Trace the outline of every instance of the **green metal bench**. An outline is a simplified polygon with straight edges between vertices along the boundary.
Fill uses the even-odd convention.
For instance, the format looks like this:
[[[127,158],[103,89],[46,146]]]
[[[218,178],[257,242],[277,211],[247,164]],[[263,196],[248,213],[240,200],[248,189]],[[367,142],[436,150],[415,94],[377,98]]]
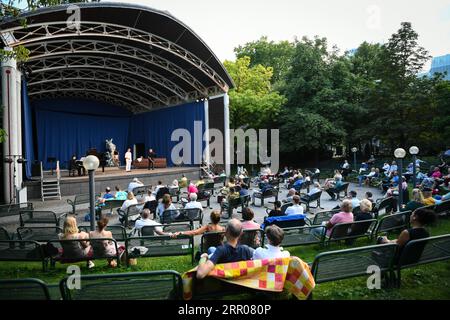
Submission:
[[[412,268],[421,265],[450,259],[450,234],[437,236],[423,239],[409,241],[401,251],[395,262],[396,278],[395,276],[397,287],[400,287],[401,281],[401,269]]]
[[[27,278],[25,279],[0,280],[0,300],[50,300],[50,295],[49,290],[46,284],[42,281],[38,279]]]
[[[126,247],[127,263],[129,263],[129,259],[138,258],[154,257],[173,256],[183,256],[188,254],[191,255],[191,262],[194,263],[194,239],[192,236],[180,235],[176,238],[172,238],[169,236],[157,236],[135,237],[128,238],[126,241]]]
[[[409,227],[409,222],[411,211],[407,211],[399,213],[393,214],[383,216],[378,222],[372,233],[372,239],[376,239],[381,233],[390,233],[388,232],[403,230]]]
[[[30,202],[25,202],[27,203],[15,204],[0,205],[0,217],[4,217],[9,216],[18,215],[21,210],[33,210],[33,204]]]
[[[225,243],[225,233],[224,231],[222,232],[208,232],[204,233],[201,237],[201,242],[199,248],[200,253],[206,253],[209,247],[216,247],[221,245]]]
[[[4,227],[0,227],[0,240],[4,240],[8,241],[9,240],[13,240],[12,236],[10,234]]]
[[[347,223],[342,223],[334,225],[332,228],[329,236],[325,238],[324,244],[327,245],[333,242],[346,241],[347,244],[352,244],[351,240],[359,238],[368,237],[366,238],[371,239],[372,234],[369,230],[378,222],[374,219],[369,220],[364,220],[355,222]]]
[[[322,245],[324,240],[325,228],[324,226],[305,226],[301,227],[297,227],[283,228],[284,234],[284,239],[280,245],[283,247],[287,247],[308,245],[317,244]],[[323,232],[318,236],[317,236],[312,233],[312,229],[316,228],[322,228]],[[267,236],[263,243],[268,243]]]
[[[301,203],[306,204],[306,209],[308,212],[310,208],[316,208],[325,209],[320,206],[320,201],[322,193],[322,191],[315,193],[310,196],[306,194],[301,196]],[[314,207],[313,207],[309,204],[316,202],[316,206]]]
[[[75,196],[74,200],[68,199],[67,198],[67,202],[72,208],[72,214],[76,214],[76,207],[82,204],[89,204],[90,202],[90,195],[88,194],[81,194]],[[95,199],[99,198],[101,195],[100,193],[96,193],[95,195]]]
[[[196,220],[201,226],[203,222],[203,214],[201,209],[195,208],[190,209],[165,210],[160,217],[161,224],[168,224],[176,222],[190,222],[193,227]]]
[[[265,206],[264,205],[264,200],[267,199],[274,197],[276,202],[277,200],[278,202],[278,197],[279,191],[277,187],[273,187],[273,188],[263,191],[265,192],[259,193],[261,192],[254,194],[254,198],[256,199],[260,199],[261,201],[261,207]],[[255,203],[252,205],[256,205],[256,200]]]
[[[322,222],[325,222],[330,220],[334,214],[338,213],[340,210],[338,209],[336,210],[324,211],[316,213],[313,220],[312,225],[317,226],[322,224]]]
[[[446,216],[450,216],[450,200],[446,200],[448,201],[444,201],[439,204],[435,205],[434,211],[439,217]]]
[[[35,241],[21,240],[0,240],[0,261],[12,261],[35,262],[41,262],[44,272],[47,268],[47,265],[44,253],[39,243]]]
[[[397,202],[395,198],[393,197],[390,197],[382,199],[378,199],[373,207],[372,213],[373,211],[375,218],[379,217],[380,213],[383,213],[383,215],[390,214],[396,211],[397,209]]]
[[[20,226],[23,227],[28,225],[43,224],[48,224],[55,225],[58,223],[58,219],[56,214],[54,212],[50,211],[42,211],[26,210],[22,210],[19,212],[20,220]]]
[[[170,232],[174,233],[177,232],[188,231],[192,230],[192,225],[189,223],[172,223],[170,224],[165,224],[150,226],[145,226],[140,229],[137,234],[137,236],[142,237],[153,236],[157,236],[159,235],[155,232],[155,228],[162,228],[163,232],[169,233]]]
[[[241,196],[237,198],[230,200],[230,202],[226,202],[221,204],[222,210],[227,212],[228,218],[232,218],[233,210],[238,208],[241,207],[243,211],[245,207],[249,207],[248,206],[250,199],[250,195],[246,195],[248,196]]]
[[[98,238],[94,239],[82,239],[60,240],[51,240],[46,243],[51,244],[58,249],[59,253],[50,257],[50,264],[53,268],[57,262],[64,264],[68,263],[72,263],[86,261],[104,259],[114,259],[117,261],[117,265],[120,265],[120,255],[117,242],[115,239],[105,238]],[[70,243],[77,242],[79,243],[85,241],[87,241],[93,248],[93,254],[90,256],[69,256],[65,255],[64,250],[65,245],[69,245]],[[104,241],[109,241],[113,243],[116,251],[115,255],[106,254],[100,250],[96,250],[95,248],[99,248],[103,246],[100,242]]]
[[[109,211],[109,214],[112,214],[113,210],[118,208],[122,207],[123,204],[125,200],[110,199],[112,200],[107,200],[100,206],[101,205],[96,206],[96,212],[99,216],[105,211]]]
[[[368,268],[371,266],[378,266],[383,276],[387,278],[392,270],[392,263],[397,251],[397,244],[385,244],[383,245],[377,245],[326,252],[317,255],[314,260],[311,271],[317,284],[368,275]]]
[[[148,191],[153,187],[150,185],[146,185],[144,186],[134,187],[132,191],[135,197],[139,197],[147,195]]]
[[[119,216],[119,220],[120,222],[125,228],[132,227],[134,223],[140,216],[142,205],[140,204],[134,204],[136,205],[131,205],[124,210],[120,209],[122,208],[117,209],[118,214]]]
[[[19,227],[17,230],[18,240],[29,240],[39,242],[47,242],[51,240],[57,240],[60,233],[62,233],[62,229],[58,227],[54,226],[55,227]]]
[[[227,177],[225,176],[218,176],[220,177],[216,177],[212,180],[214,181],[215,188],[220,187],[221,187],[225,186]],[[220,186],[215,186],[218,185]]]
[[[168,299],[173,300],[181,300],[183,292],[181,275],[175,271],[168,270],[166,271],[158,271],[93,275],[82,275],[80,279],[82,285],[80,289],[75,289],[71,290],[68,285],[69,277],[64,278],[60,282],[60,287],[61,295],[64,300],[164,300]]]

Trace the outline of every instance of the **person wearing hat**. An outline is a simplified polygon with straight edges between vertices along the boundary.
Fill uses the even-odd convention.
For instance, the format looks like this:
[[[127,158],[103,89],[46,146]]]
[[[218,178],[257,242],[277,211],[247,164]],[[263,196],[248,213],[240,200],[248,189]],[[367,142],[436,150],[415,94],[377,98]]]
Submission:
[[[432,196],[432,189],[430,188],[425,188],[422,190],[423,196],[423,203],[426,207],[427,206],[435,205],[436,203],[435,199]]]

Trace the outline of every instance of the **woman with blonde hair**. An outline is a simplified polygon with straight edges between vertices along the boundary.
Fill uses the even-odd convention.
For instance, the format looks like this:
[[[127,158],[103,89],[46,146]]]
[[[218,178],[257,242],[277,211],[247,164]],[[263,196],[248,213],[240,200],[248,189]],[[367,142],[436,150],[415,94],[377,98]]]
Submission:
[[[417,209],[418,208],[426,206],[423,204],[424,199],[423,195],[420,189],[416,188],[412,190],[412,194],[411,201],[410,201],[405,205],[401,208],[401,211],[413,211]]]
[[[354,215],[354,221],[360,221],[373,219],[372,213],[372,203],[371,201],[367,199],[363,199],[360,203],[360,211]]]
[[[67,259],[80,259],[88,257],[92,255],[91,247],[88,240],[90,235],[85,232],[79,232],[76,219],[72,216],[68,216],[64,222],[63,233],[59,235],[59,240],[82,240],[86,239],[86,241],[60,242],[63,249],[62,256]],[[90,268],[94,266],[94,264],[92,261],[88,261],[88,267]]]
[[[121,209],[122,211],[126,211],[127,208],[132,205],[138,204],[138,202],[133,193],[134,192],[128,192],[127,197],[127,201],[126,199],[122,205]]]

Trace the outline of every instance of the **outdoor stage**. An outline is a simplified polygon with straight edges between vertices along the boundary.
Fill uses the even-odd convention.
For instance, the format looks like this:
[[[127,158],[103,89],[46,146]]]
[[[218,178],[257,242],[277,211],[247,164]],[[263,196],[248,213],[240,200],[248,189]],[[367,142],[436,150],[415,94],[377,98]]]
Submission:
[[[125,191],[129,183],[133,178],[137,178],[146,185],[156,185],[160,179],[163,184],[171,184],[174,179],[180,179],[183,174],[189,179],[197,180],[200,176],[200,167],[179,167],[161,168],[152,170],[142,169],[134,169],[130,172],[126,172],[125,168],[105,167],[105,172],[100,168],[95,171],[95,188],[96,192],[104,192],[105,188],[109,186],[114,192],[114,188],[117,184]],[[69,172],[66,170],[61,170],[61,178],[60,182],[61,196],[70,196],[78,194],[89,193],[88,176],[81,176],[69,177]],[[41,190],[40,177],[33,177],[33,181],[23,182],[27,188],[28,200],[39,200],[41,197]],[[47,179],[56,178],[56,171],[52,176],[50,171],[45,171],[44,177]]]

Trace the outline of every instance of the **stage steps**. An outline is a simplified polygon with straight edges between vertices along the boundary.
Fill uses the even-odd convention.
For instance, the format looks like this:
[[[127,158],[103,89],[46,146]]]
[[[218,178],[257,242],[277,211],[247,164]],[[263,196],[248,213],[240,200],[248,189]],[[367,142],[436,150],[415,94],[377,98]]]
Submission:
[[[53,199],[57,199],[61,200],[60,182],[60,178],[59,161],[57,161],[56,178],[50,177],[48,177],[44,178],[44,173],[42,165],[42,161],[40,164],[41,168],[41,198],[43,202],[46,200]]]

